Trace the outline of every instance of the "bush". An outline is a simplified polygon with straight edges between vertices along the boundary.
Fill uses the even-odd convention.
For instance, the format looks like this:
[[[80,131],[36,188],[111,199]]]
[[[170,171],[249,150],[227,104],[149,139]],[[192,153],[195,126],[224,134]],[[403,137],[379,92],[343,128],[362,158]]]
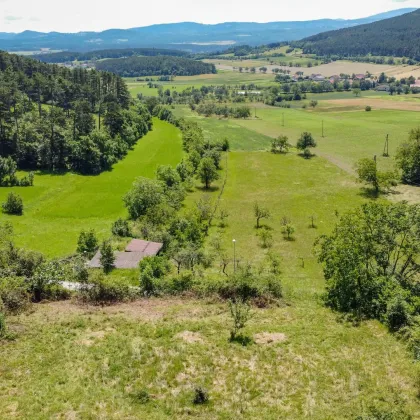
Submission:
[[[15,215],[22,215],[24,206],[23,207],[23,202],[22,198],[18,195],[12,192],[10,192],[7,197],[6,201],[2,205],[3,212],[8,214]]]
[[[197,387],[194,392],[194,396],[193,403],[196,405],[201,405],[207,403],[209,399],[208,392],[204,389],[200,387]]]
[[[121,237],[131,237],[132,234],[131,231],[128,221],[120,218],[112,224],[112,234]]]
[[[98,246],[98,241],[95,234],[95,232],[92,228],[91,230],[87,231],[82,230],[79,236],[77,250],[78,253],[90,259],[94,256]]]
[[[251,308],[247,303],[240,300],[234,301],[232,299],[229,303],[230,313],[232,320],[232,329],[230,335],[230,340],[235,341],[239,338],[238,333],[245,327],[248,320],[252,317]]]
[[[6,322],[4,314],[0,312],[0,339],[8,337],[7,336],[7,329]]]
[[[372,109],[372,107],[370,106],[366,106],[365,110],[366,112],[370,112]]]
[[[404,327],[409,325],[412,310],[407,302],[400,296],[398,296],[388,303],[387,307],[387,311],[385,315],[386,319],[386,323],[391,331],[395,332],[399,330]]]
[[[194,277],[192,272],[190,271],[185,271],[176,276],[171,279],[169,285],[168,284],[169,291],[176,294],[177,293],[181,293],[186,291],[191,290],[192,287],[194,282]]]
[[[100,262],[103,269],[104,273],[108,273],[111,272],[114,267],[115,257],[112,247],[111,243],[108,241],[104,241],[101,246],[100,249]]]
[[[135,288],[133,288],[126,284],[117,283],[109,277],[105,277],[101,272],[96,272],[94,276],[83,288],[80,293],[83,300],[90,303],[103,305],[106,304],[111,304],[130,301],[135,299],[138,294]]]
[[[15,315],[23,312],[29,308],[30,304],[30,298],[24,278],[14,277],[10,278],[4,278],[0,279],[0,311],[9,314]]]

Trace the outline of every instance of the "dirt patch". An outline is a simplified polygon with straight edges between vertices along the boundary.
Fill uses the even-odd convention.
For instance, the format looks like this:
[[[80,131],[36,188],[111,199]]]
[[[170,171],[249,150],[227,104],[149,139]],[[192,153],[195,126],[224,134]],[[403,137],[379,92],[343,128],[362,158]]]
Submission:
[[[89,347],[102,340],[109,334],[116,331],[115,329],[111,328],[107,328],[104,330],[97,331],[91,332],[87,332],[87,333],[83,335],[83,337],[78,340],[77,339],[77,343],[83,345],[87,347]]]
[[[176,338],[181,339],[188,343],[194,344],[195,343],[200,343],[200,344],[204,343],[204,341],[201,335],[201,334],[194,332],[188,331],[184,331],[180,333],[179,333],[175,336]]]
[[[272,333],[262,332],[264,333],[255,334],[254,336],[254,340],[257,344],[261,344],[263,345],[275,343],[283,342],[287,340],[287,336],[285,334],[281,333]]]
[[[388,199],[394,202],[406,201],[411,204],[420,204],[420,187],[411,186],[407,185],[399,185],[394,188],[392,194],[388,195]]]
[[[328,107],[326,106],[329,105],[333,108],[337,108],[340,110],[345,107],[350,107],[354,110],[360,110],[365,109],[368,105],[372,107],[373,113],[377,109],[391,109],[395,110],[416,111],[420,111],[420,99],[418,102],[410,101],[388,100],[371,98],[367,97],[365,98],[358,98],[340,99],[330,100],[326,102],[324,107]]]

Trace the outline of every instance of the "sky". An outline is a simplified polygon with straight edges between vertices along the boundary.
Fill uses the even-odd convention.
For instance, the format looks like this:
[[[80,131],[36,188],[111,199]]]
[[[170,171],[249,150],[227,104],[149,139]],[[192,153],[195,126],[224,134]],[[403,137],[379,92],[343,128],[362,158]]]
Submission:
[[[341,18],[348,19],[364,17],[395,9],[410,7],[420,7],[420,0],[353,0],[349,2],[339,2],[335,0],[265,0],[261,3],[254,0],[160,0],[156,2],[141,0],[0,0],[0,32],[21,32],[25,30],[69,32],[90,31],[99,31],[112,28],[128,28],[146,26],[151,24],[190,21],[202,23],[217,23],[235,21],[263,22],[297,20],[310,20],[324,18]]]

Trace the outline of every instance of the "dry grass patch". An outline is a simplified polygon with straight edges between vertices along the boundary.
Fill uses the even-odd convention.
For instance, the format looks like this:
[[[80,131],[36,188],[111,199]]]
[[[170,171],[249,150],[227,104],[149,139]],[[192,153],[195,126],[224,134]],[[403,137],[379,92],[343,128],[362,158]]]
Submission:
[[[266,344],[270,344],[283,342],[287,340],[287,336],[285,334],[281,333],[274,333],[262,332],[264,333],[259,333],[254,335],[254,341],[258,344],[262,344],[262,345]]]

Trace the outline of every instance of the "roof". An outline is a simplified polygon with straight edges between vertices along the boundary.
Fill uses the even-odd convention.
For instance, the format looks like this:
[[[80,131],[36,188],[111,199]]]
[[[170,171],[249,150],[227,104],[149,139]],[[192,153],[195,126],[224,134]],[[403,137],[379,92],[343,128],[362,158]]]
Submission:
[[[144,256],[148,256],[157,255],[164,245],[161,243],[159,243],[141,240],[137,239],[134,239],[126,246],[125,251],[128,252],[140,252],[144,254]]]
[[[140,262],[145,256],[142,252],[116,252],[114,254],[115,258],[114,267],[118,269],[122,269],[137,268]],[[99,250],[88,264],[92,268],[101,268],[102,266],[100,262],[100,258],[101,254]]]
[[[118,269],[124,269],[137,268],[141,260],[146,257],[157,255],[164,245],[159,243],[141,240],[137,239],[133,239],[127,246],[124,252],[115,252],[114,254],[115,258],[114,267]],[[92,268],[102,268],[100,261],[101,254],[99,250],[89,263],[88,266]]]

